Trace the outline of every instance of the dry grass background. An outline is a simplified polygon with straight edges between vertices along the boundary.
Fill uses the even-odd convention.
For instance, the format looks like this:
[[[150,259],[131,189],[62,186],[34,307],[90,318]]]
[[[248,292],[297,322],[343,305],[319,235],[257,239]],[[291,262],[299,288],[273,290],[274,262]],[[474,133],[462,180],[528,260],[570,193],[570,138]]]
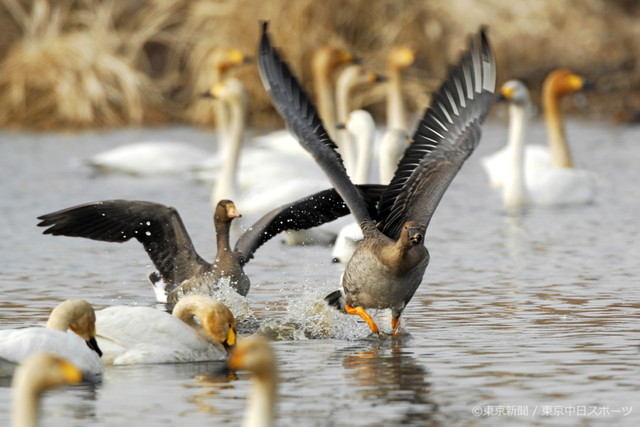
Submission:
[[[215,78],[211,60],[215,47],[233,47],[254,55],[259,35],[259,19],[270,19],[273,38],[307,88],[311,91],[309,63],[313,49],[329,42],[351,50],[371,69],[384,74],[384,58],[389,47],[398,42],[415,48],[421,63],[407,70],[407,100],[412,110],[421,109],[428,103],[429,94],[463,46],[467,34],[486,24],[499,62],[499,79],[520,78],[531,87],[535,100],[545,74],[554,67],[570,67],[596,82],[598,89],[586,95],[589,108],[568,106],[593,117],[622,120],[640,119],[640,2],[633,0],[539,0],[532,2],[501,0],[217,0],[76,0],[58,1],[36,0],[0,0],[0,125],[45,129],[69,129],[178,122],[213,124],[211,109],[197,95]],[[250,93],[250,118],[254,126],[281,126],[259,81],[255,64],[238,67],[230,73],[244,81]],[[384,89],[380,86],[357,97],[357,106],[366,106],[383,121]]]

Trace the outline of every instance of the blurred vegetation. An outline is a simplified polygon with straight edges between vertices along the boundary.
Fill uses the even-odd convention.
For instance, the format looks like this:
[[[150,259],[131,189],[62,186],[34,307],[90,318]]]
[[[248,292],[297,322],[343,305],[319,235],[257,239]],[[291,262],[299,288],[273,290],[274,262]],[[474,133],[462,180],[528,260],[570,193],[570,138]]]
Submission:
[[[503,0],[292,0],[76,0],[58,1],[36,0],[0,0],[0,125],[42,129],[68,129],[173,123],[213,124],[213,116],[198,95],[213,81],[211,59],[216,47],[233,47],[253,56],[259,36],[258,20],[271,20],[272,38],[311,93],[310,57],[315,48],[328,43],[347,48],[361,58],[364,65],[384,75],[386,53],[393,44],[403,43],[415,49],[420,62],[406,71],[406,95],[410,111],[422,110],[428,102],[429,95],[463,46],[468,34],[487,24],[499,65],[499,81],[520,77],[531,89],[535,102],[545,74],[556,67],[568,67],[595,82],[598,89],[585,95],[587,101],[566,106],[574,112],[601,119],[636,121],[640,119],[640,24],[640,2],[633,0],[539,0],[530,2]],[[234,68],[230,72],[246,84],[251,102],[250,120],[253,126],[282,126],[259,81],[255,63]],[[380,86],[357,97],[356,104],[370,109],[382,123],[384,119],[384,88]]]

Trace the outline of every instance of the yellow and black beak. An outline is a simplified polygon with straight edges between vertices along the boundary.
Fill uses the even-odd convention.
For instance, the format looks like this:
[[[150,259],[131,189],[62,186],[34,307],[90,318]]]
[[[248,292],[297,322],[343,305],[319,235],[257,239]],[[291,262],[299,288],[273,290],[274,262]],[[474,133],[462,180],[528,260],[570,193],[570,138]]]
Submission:
[[[409,240],[415,245],[421,244],[424,240],[424,232],[419,228],[410,228],[409,231]]]
[[[236,342],[236,333],[235,328],[230,328],[228,334],[227,339],[222,343],[227,352],[230,352],[233,347],[235,346]]]

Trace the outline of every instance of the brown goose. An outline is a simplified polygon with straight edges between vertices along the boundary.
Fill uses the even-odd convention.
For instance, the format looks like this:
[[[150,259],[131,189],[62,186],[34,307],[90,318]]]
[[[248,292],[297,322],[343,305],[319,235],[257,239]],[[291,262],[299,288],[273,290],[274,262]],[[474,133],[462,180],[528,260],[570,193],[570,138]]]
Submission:
[[[343,290],[334,292],[325,298],[328,302],[350,314],[357,314],[365,320],[373,332],[378,333],[378,327],[365,309],[391,309],[393,333],[398,333],[400,316],[420,284],[429,261],[429,253],[423,244],[425,232],[434,211],[453,178],[479,142],[482,124],[492,103],[496,77],[496,66],[485,32],[481,31],[471,39],[468,51],[463,54],[458,64],[450,69],[448,76],[432,99],[432,106],[427,109],[413,137],[414,141],[406,151],[391,182],[381,197],[377,210],[372,216],[368,211],[360,193],[348,177],[335,145],[328,135],[314,107],[289,69],[272,46],[264,23],[258,55],[259,70],[263,83],[276,107],[292,132],[296,135],[303,147],[309,151],[343,198],[362,229],[364,240],[346,266],[342,281]]]
[[[217,253],[214,263],[207,262],[196,252],[190,237],[176,209],[157,203],[144,201],[118,200],[99,201],[72,207],[38,217],[41,221],[37,226],[48,227],[43,234],[83,237],[96,240],[122,243],[133,238],[141,242],[158,272],[151,273],[149,277],[156,290],[156,296],[160,302],[176,303],[185,294],[209,294],[217,289],[221,280],[225,280],[241,295],[247,295],[251,282],[242,269],[260,246],[281,231],[305,229],[316,226],[348,214],[349,210],[335,190],[329,189],[272,210],[260,219],[241,236],[232,251],[229,236],[230,225],[233,219],[240,216],[233,202],[226,200],[220,201],[215,208],[214,220],[217,242]],[[358,187],[369,206],[373,210],[384,188],[377,184]],[[316,208],[320,202],[323,207],[322,213]]]

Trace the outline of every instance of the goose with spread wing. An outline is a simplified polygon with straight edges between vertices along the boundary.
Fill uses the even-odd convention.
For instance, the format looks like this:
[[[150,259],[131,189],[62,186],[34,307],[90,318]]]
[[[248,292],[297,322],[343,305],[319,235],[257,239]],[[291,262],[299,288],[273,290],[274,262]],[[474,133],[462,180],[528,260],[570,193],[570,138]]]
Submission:
[[[363,231],[364,239],[346,266],[342,280],[342,290],[331,293],[325,300],[347,313],[359,315],[375,334],[380,330],[366,309],[391,309],[393,332],[399,333],[400,316],[420,284],[429,261],[429,254],[423,243],[427,226],[442,196],[464,162],[479,143],[482,124],[492,104],[496,78],[496,65],[486,34],[482,31],[472,38],[468,51],[463,54],[458,64],[450,69],[448,76],[432,99],[431,107],[426,110],[413,137],[413,142],[400,161],[394,177],[381,197],[377,211],[371,216],[361,194],[350,180],[334,143],[328,135],[314,107],[289,69],[271,43],[265,21],[258,54],[258,62],[261,79],[278,111],[304,148],[310,152],[344,200]]]
[[[197,252],[177,210],[159,203],[130,200],[111,200],[94,202],[76,206],[40,216],[39,226],[48,227],[43,234],[61,235],[86,238],[102,241],[122,243],[134,238],[142,244],[157,270],[149,275],[159,302],[175,303],[183,296],[189,294],[210,294],[218,288],[221,282],[226,282],[241,295],[246,296],[250,287],[250,281],[243,268],[260,246],[281,231],[303,229],[316,226],[348,214],[349,210],[337,192],[332,188],[279,207],[266,214],[248,229],[237,241],[233,250],[230,241],[229,233],[232,220],[240,216],[233,202],[229,200],[221,200],[215,208],[214,220],[217,242],[217,253],[214,263],[207,262]],[[357,193],[367,201],[369,208],[373,210],[384,187],[379,185],[359,186]],[[319,213],[317,206],[322,203],[323,209]]]

